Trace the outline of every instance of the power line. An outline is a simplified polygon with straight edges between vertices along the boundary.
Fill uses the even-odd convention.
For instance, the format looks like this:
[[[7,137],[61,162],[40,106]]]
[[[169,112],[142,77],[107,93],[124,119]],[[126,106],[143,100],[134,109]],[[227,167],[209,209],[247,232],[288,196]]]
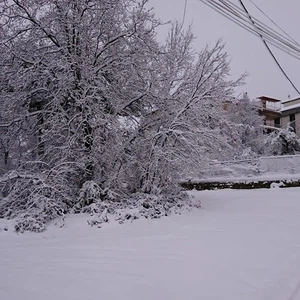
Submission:
[[[297,88],[287,74],[282,67],[279,62],[276,58],[275,56],[266,42],[262,35],[260,33],[260,36],[265,46],[272,57],[279,68],[286,78],[290,83],[298,94],[300,94],[299,90]],[[254,27],[257,28],[256,25],[247,9],[244,4],[242,0],[239,0],[240,3],[243,8],[247,14]]]
[[[253,0],[248,0],[266,17],[269,21],[270,21],[279,29],[288,37],[295,43],[300,46],[300,44],[294,39],[283,29],[273,20],[259,7],[258,6]]]
[[[273,29],[256,18],[252,16],[251,15],[252,20],[254,20],[256,24],[256,28],[259,29],[260,33],[266,37],[264,38],[269,38],[271,37],[282,43],[287,47],[291,48],[293,51],[300,52],[299,46],[292,43],[294,43],[293,39],[288,39],[284,36]],[[231,2],[228,0],[208,0],[208,1],[217,3],[220,2],[227,7],[230,8],[230,12],[235,13],[236,16],[240,18],[245,22],[249,23],[249,21],[248,14],[242,9],[235,4]],[[246,17],[246,20],[242,17]],[[252,25],[251,22],[250,25]]]
[[[181,26],[182,28],[185,22],[187,7],[187,0],[185,0],[184,7],[183,16]]]
[[[297,44],[291,38],[287,38],[254,17],[250,15],[247,9],[241,0],[239,0],[242,8],[228,0],[199,0],[202,2],[212,8],[219,13],[230,20],[249,32],[259,37],[263,42],[268,51],[279,68],[286,78],[297,92],[299,95],[300,93],[299,91],[291,80],[285,72],[273,53],[267,43],[281,50],[299,60],[300,60],[300,49]]]
[[[259,29],[259,35],[257,28],[253,29],[253,24],[249,20],[248,15],[239,7],[229,1],[219,0],[199,0],[222,15],[238,25],[244,29],[257,36],[263,35],[265,39],[272,45],[297,59],[300,59],[300,48],[291,41],[284,36],[255,18],[253,16],[252,18],[256,23],[256,24]]]

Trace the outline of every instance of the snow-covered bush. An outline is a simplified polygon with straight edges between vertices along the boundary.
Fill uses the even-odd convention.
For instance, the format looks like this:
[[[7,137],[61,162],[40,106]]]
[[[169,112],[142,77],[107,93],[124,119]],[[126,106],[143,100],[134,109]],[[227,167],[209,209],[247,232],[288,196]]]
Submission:
[[[71,197],[74,188],[68,185],[68,182],[61,177],[57,178],[48,173],[48,177],[39,174],[39,177],[35,176],[32,174],[20,174],[15,172],[7,175],[6,178],[1,178],[6,181],[6,184],[9,189],[9,193],[0,203],[0,218],[13,219],[17,219],[16,230],[22,232],[26,230],[38,231],[39,232],[45,229],[45,224],[49,221],[62,216],[74,205],[75,201]]]
[[[160,195],[158,196],[141,193],[132,195],[131,197],[120,202],[112,201],[103,201],[92,204],[84,209],[83,212],[87,212],[91,215],[91,219],[87,223],[92,226],[101,226],[102,223],[107,223],[112,221],[116,221],[122,224],[129,221],[131,222],[137,219],[144,218],[155,219],[171,215],[172,214],[181,214],[183,210],[190,210],[194,208],[200,208],[201,206],[200,201],[195,201],[184,192],[182,192],[174,196],[166,196]]]
[[[267,138],[265,142],[265,154],[268,155],[284,155],[291,154],[291,155],[300,153],[300,140],[298,136],[291,130],[291,128],[284,128],[277,131],[272,132]]]
[[[101,189],[97,183],[93,181],[86,181],[83,185],[79,192],[79,197],[78,202],[76,205],[77,208],[85,207],[98,200],[101,199]]]

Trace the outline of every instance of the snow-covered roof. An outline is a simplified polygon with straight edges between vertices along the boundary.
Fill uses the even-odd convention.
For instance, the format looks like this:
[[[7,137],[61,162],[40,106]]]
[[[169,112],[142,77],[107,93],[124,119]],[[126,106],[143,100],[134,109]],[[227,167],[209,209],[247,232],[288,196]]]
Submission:
[[[263,96],[261,96],[256,99],[258,99],[271,102],[281,102],[281,100],[271,97]]]
[[[300,98],[300,97],[296,97],[296,98],[289,99],[281,101],[282,104],[290,102],[297,100],[299,100]]]
[[[282,108],[281,111],[282,112],[297,108],[300,108],[300,103],[299,103],[292,105]]]

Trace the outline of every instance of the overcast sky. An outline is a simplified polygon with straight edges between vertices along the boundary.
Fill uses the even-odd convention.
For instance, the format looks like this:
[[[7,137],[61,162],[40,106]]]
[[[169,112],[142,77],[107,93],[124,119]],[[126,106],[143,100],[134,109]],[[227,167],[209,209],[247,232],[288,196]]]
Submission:
[[[231,63],[232,75],[236,77],[240,74],[246,71],[250,74],[245,85],[239,92],[248,92],[249,96],[253,98],[263,95],[270,96],[281,99],[286,99],[290,94],[292,98],[298,95],[280,71],[260,39],[254,36],[220,15],[216,12],[198,0],[188,0],[185,25],[192,23],[194,32],[197,37],[195,47],[200,50],[208,43],[212,43],[221,37],[226,43],[226,50],[231,58]],[[261,9],[267,13],[270,17],[296,40],[300,43],[300,19],[299,15],[300,9],[300,0],[253,0]],[[156,15],[162,20],[181,20],[183,15],[184,5],[184,0],[150,0],[150,4],[155,10]],[[273,49],[276,56],[296,86],[300,89],[300,61],[295,59],[276,49]],[[253,6],[249,0],[244,0],[244,3],[252,14],[268,25],[274,27],[263,14],[262,14]],[[162,29],[159,35],[160,40],[166,33],[166,29]],[[238,0],[231,0],[237,4]]]

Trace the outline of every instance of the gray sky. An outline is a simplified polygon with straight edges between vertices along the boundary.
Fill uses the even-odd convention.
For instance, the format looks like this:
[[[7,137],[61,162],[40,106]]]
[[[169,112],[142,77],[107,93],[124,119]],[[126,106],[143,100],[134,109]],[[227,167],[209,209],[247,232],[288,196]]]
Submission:
[[[284,76],[280,71],[260,39],[254,36],[225,18],[198,0],[188,0],[185,25],[192,23],[194,33],[197,37],[195,44],[195,48],[200,50],[208,43],[212,43],[221,37],[226,43],[226,50],[231,58],[231,63],[232,75],[236,77],[240,74],[246,71],[250,74],[247,80],[246,85],[241,88],[239,92],[247,91],[251,99],[261,95],[271,96],[281,99],[286,99],[289,94],[293,97],[298,95]],[[300,0],[253,0],[260,8],[289,34],[300,43],[300,20],[299,16],[300,6]],[[162,20],[182,20],[184,7],[184,0],[150,0],[150,4],[155,10],[156,15]],[[272,48],[279,61],[298,89],[300,89],[300,78],[298,70],[300,67],[300,61],[287,55],[279,50]],[[277,30],[271,22],[265,17],[253,6],[249,0],[244,0],[244,3],[252,14],[268,25]],[[160,31],[159,38],[164,38],[167,28]],[[231,0],[237,4],[238,0]]]

